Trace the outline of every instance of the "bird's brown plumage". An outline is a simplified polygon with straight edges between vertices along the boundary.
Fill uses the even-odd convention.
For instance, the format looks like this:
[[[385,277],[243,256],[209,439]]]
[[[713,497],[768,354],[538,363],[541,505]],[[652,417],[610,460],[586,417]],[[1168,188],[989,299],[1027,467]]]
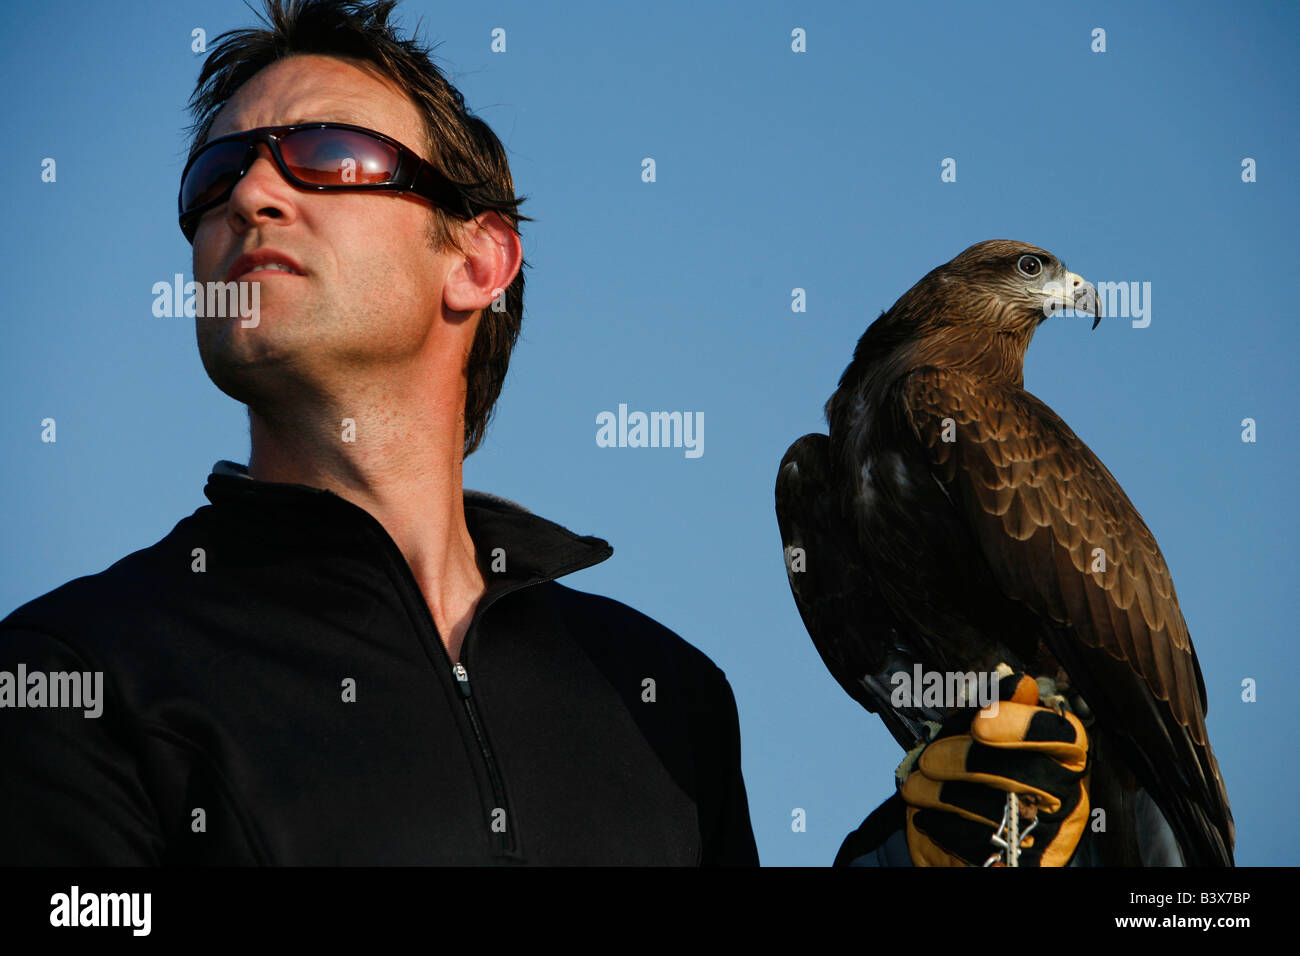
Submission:
[[[1061,677],[1095,715],[1096,795],[1111,802],[1115,827],[1135,827],[1131,801],[1142,788],[1157,802],[1190,864],[1231,864],[1234,826],[1221,776],[1206,733],[1204,683],[1167,566],[1150,531],[1112,474],[1050,408],[1023,389],[1023,359],[1034,330],[1044,318],[1039,289],[1049,279],[1078,280],[1047,252],[1024,243],[996,240],[978,244],[927,275],[866,331],[827,408],[831,436],[806,436],[788,450],[777,481],[777,510],[785,545],[806,551],[807,572],[789,574],[800,612],[827,666],[849,693],[881,716],[904,747],[930,713],[892,709],[883,690],[890,672],[918,663],[938,671],[991,668],[999,659],[1043,676]],[[1120,832],[1102,841],[1109,862],[1135,862],[1137,834]],[[1041,260],[1039,280],[1019,272],[1024,255]]]

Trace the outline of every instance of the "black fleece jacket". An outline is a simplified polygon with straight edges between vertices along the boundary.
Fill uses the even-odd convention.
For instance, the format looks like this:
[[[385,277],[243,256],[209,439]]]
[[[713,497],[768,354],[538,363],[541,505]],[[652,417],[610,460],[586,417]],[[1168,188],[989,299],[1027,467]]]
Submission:
[[[0,697],[0,861],[9,865],[758,864],[741,770],[738,718],[730,686],[710,660],[662,625],[614,600],[570,590],[553,579],[607,559],[613,551],[603,539],[580,536],[492,496],[465,493],[465,518],[488,581],[457,662],[450,661],[407,562],[383,527],[365,510],[326,490],[250,479],[242,466],[221,461],[207,482],[205,504],[156,544],[31,601],[0,622],[0,680],[7,671],[11,692],[22,664],[33,703],[34,673],[103,672],[102,715],[93,718],[72,707],[15,706],[15,696]]]

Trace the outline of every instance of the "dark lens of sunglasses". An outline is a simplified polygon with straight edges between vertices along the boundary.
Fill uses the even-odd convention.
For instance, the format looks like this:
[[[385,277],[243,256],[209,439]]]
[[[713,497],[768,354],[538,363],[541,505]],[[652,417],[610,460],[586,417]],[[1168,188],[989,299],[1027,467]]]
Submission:
[[[393,146],[358,132],[326,128],[299,130],[284,136],[280,143],[281,155],[292,174],[304,182],[316,185],[352,185],[390,182],[395,176],[400,156]]]
[[[202,153],[189,169],[186,174],[182,189],[182,208],[187,211],[218,198],[238,179],[249,145],[241,142],[229,142],[216,145]]]

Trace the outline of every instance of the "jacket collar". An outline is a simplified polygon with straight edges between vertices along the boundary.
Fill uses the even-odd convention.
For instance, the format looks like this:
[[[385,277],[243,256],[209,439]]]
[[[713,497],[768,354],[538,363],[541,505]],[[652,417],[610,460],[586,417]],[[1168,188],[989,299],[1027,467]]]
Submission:
[[[503,577],[520,584],[550,580],[597,564],[611,557],[614,549],[602,538],[579,535],[531,512],[514,502],[487,493],[464,490],[465,521],[481,561],[490,564],[498,557],[506,563]],[[205,496],[225,515],[233,510],[246,512],[261,532],[266,530],[265,522],[272,517],[296,520],[319,536],[356,535],[356,526],[349,528],[336,521],[320,521],[322,510],[339,509],[387,534],[376,519],[360,507],[329,490],[299,484],[261,481],[250,476],[245,465],[221,459],[215,464],[204,489]]]

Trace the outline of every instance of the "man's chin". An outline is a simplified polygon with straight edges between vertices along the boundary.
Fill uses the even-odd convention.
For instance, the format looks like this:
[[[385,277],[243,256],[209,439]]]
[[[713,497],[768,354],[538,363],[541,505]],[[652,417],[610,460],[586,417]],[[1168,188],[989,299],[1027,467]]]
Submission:
[[[230,342],[218,340],[209,348],[200,346],[202,364],[209,378],[218,389],[238,401],[247,403],[257,395],[278,391],[272,384],[293,377],[285,374],[286,369],[292,367],[292,355],[284,350],[271,347],[266,342],[250,349],[248,341],[241,343],[242,347],[235,349],[229,348]]]

